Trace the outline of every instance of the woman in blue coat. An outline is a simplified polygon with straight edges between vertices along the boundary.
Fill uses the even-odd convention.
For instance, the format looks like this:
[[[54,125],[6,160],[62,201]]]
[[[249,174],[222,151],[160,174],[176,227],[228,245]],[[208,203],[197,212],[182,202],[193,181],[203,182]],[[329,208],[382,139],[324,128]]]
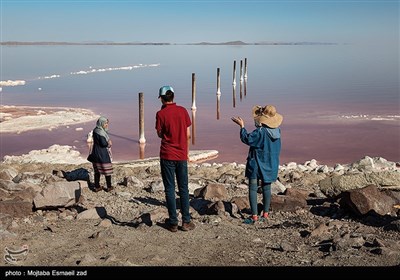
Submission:
[[[93,146],[90,154],[88,160],[92,162],[94,171],[94,191],[97,192],[103,189],[100,185],[100,178],[101,174],[105,175],[106,183],[107,187],[104,191],[108,192],[114,189],[111,182],[111,175],[113,174],[113,170],[111,154],[111,150],[112,142],[108,134],[109,120],[105,117],[101,116],[97,121],[96,126],[93,130]]]
[[[268,218],[271,198],[271,183],[277,180],[279,165],[279,159],[281,148],[281,135],[279,126],[281,125],[283,119],[282,115],[278,114],[274,105],[268,105],[264,107],[260,106],[253,106],[252,113],[255,123],[256,129],[249,133],[244,126],[244,120],[240,117],[232,117],[233,121],[240,126],[240,138],[243,143],[249,146],[249,150],[247,160],[245,174],[249,181],[249,201],[252,214],[251,218],[245,220],[246,223],[253,223],[258,220],[257,195],[258,181],[261,181],[263,198],[263,210],[262,219]]]

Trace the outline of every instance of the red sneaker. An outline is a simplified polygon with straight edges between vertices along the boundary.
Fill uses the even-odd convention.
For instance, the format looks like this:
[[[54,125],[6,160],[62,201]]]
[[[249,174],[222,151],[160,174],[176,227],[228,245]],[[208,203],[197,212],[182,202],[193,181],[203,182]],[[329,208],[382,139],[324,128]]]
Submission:
[[[250,217],[246,218],[243,222],[243,223],[248,224],[253,224],[259,220],[259,219],[257,215],[253,215]]]

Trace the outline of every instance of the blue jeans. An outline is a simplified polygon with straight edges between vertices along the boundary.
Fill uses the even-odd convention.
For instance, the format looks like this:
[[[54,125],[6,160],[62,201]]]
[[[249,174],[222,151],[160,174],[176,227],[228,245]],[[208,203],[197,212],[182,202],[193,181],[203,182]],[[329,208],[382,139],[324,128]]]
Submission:
[[[252,215],[258,215],[257,191],[258,187],[258,180],[256,179],[249,179],[249,199]],[[271,197],[271,183],[263,183],[262,189],[263,199],[263,209],[264,213],[265,213],[269,212]]]
[[[175,188],[175,176],[177,183],[179,192],[180,204],[180,208],[182,215],[182,219],[184,223],[189,223],[191,219],[189,211],[189,201],[188,178],[188,171],[187,160],[179,161],[160,159],[161,174],[163,181],[170,223],[170,224],[177,225],[178,221],[176,209]]]

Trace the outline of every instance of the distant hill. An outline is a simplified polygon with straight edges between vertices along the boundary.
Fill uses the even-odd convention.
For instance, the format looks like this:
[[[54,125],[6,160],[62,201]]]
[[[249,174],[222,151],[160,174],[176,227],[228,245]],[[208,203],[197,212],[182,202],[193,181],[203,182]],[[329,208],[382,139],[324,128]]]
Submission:
[[[249,44],[242,41],[230,41],[228,42],[224,42],[214,43],[208,42],[192,43],[188,43],[188,45],[247,45]]]

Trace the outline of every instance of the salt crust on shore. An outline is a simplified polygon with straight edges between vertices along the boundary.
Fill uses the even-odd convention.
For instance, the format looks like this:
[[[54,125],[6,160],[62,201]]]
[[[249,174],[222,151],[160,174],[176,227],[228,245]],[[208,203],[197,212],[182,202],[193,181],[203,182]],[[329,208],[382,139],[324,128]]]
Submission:
[[[4,156],[3,161],[5,163],[39,163],[62,164],[76,164],[76,165],[88,163],[86,157],[82,157],[79,151],[75,150],[74,147],[66,145],[63,146],[55,144],[46,149],[38,150],[33,150],[26,154],[19,156],[10,156],[8,155]],[[190,161],[198,163],[218,156],[218,151],[214,150],[194,150],[189,153]],[[125,165],[140,166],[150,166],[154,165],[159,164],[159,158],[157,157],[145,158],[147,159],[134,160],[127,162],[119,162]]]
[[[4,106],[0,106],[0,133],[20,133],[26,131],[40,129],[46,129],[51,130],[60,126],[89,122],[97,119],[99,116],[92,111],[87,109],[77,108],[53,107],[39,107],[17,106]]]

